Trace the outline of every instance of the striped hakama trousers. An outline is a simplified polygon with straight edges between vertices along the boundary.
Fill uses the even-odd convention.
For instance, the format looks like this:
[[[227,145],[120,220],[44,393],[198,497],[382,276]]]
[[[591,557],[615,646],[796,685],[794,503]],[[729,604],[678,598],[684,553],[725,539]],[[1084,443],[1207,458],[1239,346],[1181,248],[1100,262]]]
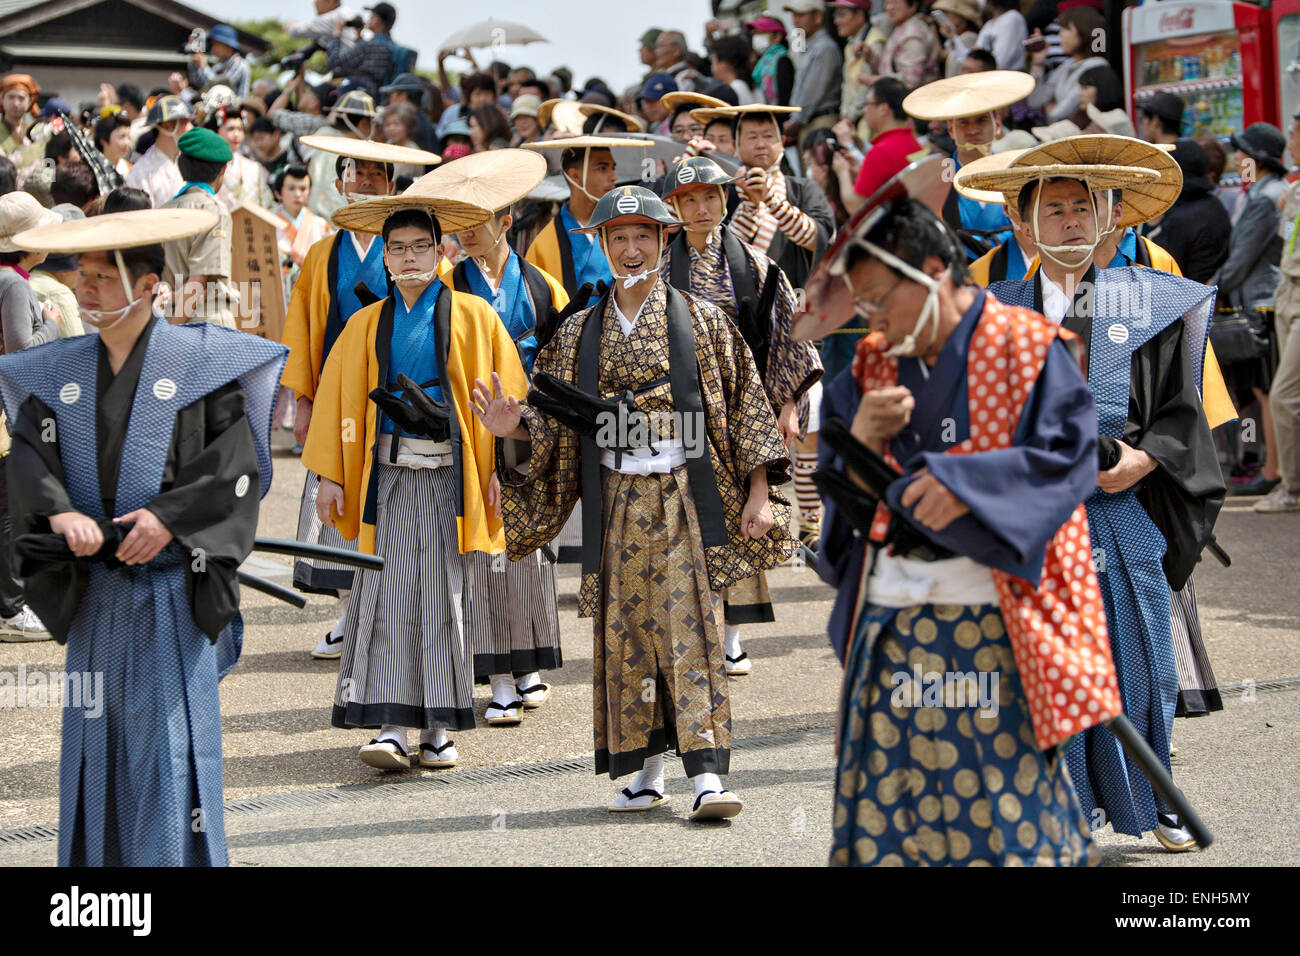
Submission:
[[[294,587],[301,591],[334,596],[353,587],[354,576],[357,572],[350,566],[300,557],[294,563]],[[316,512],[315,504],[320,485],[320,477],[309,470],[304,486],[300,506],[297,540],[304,543],[317,544],[356,551],[356,542],[343,539],[336,529],[323,525]]]
[[[557,669],[562,666],[558,617],[556,575],[553,567],[538,550],[519,561],[511,561],[504,553],[493,555],[477,551],[464,555],[466,579],[466,626],[476,682],[485,684],[494,674],[521,677],[532,672]]]
[[[1179,688],[1175,717],[1200,716],[1223,709],[1220,693],[1203,642],[1197,610],[1194,582],[1190,577],[1183,589],[1171,592],[1171,619],[1175,665],[1177,671]]]
[[[474,727],[472,665],[465,629],[464,601],[465,583],[464,562],[459,550],[455,510],[455,470],[449,467],[426,469],[379,463],[375,552],[385,560],[384,570],[357,572],[358,580],[349,597],[343,632],[344,640],[332,717],[332,726],[378,728],[386,724],[421,729],[468,729]]]

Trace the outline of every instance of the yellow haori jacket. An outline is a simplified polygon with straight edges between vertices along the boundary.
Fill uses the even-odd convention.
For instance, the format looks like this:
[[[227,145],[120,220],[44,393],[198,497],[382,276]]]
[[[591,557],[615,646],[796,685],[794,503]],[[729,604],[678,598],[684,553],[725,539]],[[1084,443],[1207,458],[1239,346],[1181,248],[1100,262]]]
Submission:
[[[291,389],[299,396],[314,400],[321,372],[325,332],[333,291],[330,287],[328,263],[333,245],[344,232],[340,231],[317,241],[307,251],[287,309],[282,341],[290,350],[280,384]]]
[[[343,516],[335,519],[339,533],[346,540],[358,539],[359,550],[375,554],[376,440],[378,436],[378,411],[368,394],[381,384],[381,368],[386,376],[392,332],[392,313],[385,314],[386,299],[361,309],[350,318],[325,363],[316,395],[311,424],[302,458],[304,467],[344,487]],[[497,372],[506,393],[522,397],[529,388],[514,343],[494,310],[483,299],[445,287],[438,297],[450,296],[450,333],[443,398],[452,403],[461,440],[459,460],[462,496],[456,517],[460,552],[500,553],[506,546],[501,520],[486,505],[486,496],[495,461],[495,440],[473,413],[469,397],[476,378],[490,384],[492,371]]]
[[[1207,339],[1202,378],[1202,405],[1211,429],[1237,419],[1238,414],[1229,394],[1211,343]],[[1160,246],[1146,237],[1139,237],[1139,241],[1145,244],[1151,263],[1150,267],[1182,277],[1181,269],[1173,256]],[[987,287],[991,281],[1002,278],[989,275],[991,265],[999,246],[973,262],[969,267],[973,280],[982,287]],[[1024,278],[1029,279],[1035,274],[1041,262],[1036,255],[1027,265]]]

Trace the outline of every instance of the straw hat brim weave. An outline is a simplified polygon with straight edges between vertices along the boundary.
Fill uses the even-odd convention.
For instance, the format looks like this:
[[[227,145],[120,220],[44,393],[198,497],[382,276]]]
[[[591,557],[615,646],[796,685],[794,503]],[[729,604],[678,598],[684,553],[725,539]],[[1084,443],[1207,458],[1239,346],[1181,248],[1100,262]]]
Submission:
[[[538,152],[519,149],[498,149],[472,154],[446,163],[416,180],[400,196],[407,198],[424,197],[453,200],[496,211],[511,205],[531,193],[546,176],[548,162]]]
[[[991,154],[964,166],[956,174],[953,185],[958,194],[966,198],[985,203],[993,203],[1000,204],[1004,202],[1004,195],[1000,191],[972,189],[967,184],[967,177],[989,171],[1006,169],[1028,150],[1023,148]]]
[[[126,249],[167,242],[203,232],[217,225],[219,218],[216,213],[206,210],[177,208],[136,210],[56,223],[27,230],[13,237],[17,247],[24,250],[52,254],[65,254]]]
[[[663,95],[660,102],[669,113],[674,113],[684,105],[695,104],[700,108],[725,108],[730,105],[724,100],[701,93],[686,91],[673,91]]]
[[[903,108],[910,116],[927,121],[947,120],[980,115],[1002,109],[1026,98],[1035,89],[1035,81],[1029,73],[1009,70],[995,70],[937,80],[918,88],[906,96],[902,104]]]
[[[309,148],[362,161],[419,165],[428,165],[440,163],[441,157],[431,152],[407,147],[341,136],[310,135],[301,137],[300,143]]]
[[[405,193],[399,196],[381,197],[360,201],[337,210],[330,219],[337,228],[364,234],[380,235],[388,217],[402,209],[423,209],[437,220],[443,234],[461,232],[482,224],[492,217],[492,212],[485,208],[461,201],[425,196],[412,196]]]
[[[582,135],[558,139],[544,140],[523,144],[524,149],[539,150],[592,149],[608,149],[616,147],[650,147],[654,141],[633,139],[629,137],[594,135]]]
[[[1022,188],[1031,182],[1056,178],[1076,179],[1086,184],[1090,191],[1121,189],[1126,213],[1117,224],[1120,229],[1144,221],[1135,217],[1128,205],[1131,190],[1139,186],[1155,186],[1161,176],[1155,169],[1099,164],[1063,164],[1047,163],[1032,166],[1016,165],[1005,169],[976,174],[966,178],[967,188],[1000,192],[1007,207],[1016,208]]]
[[[1125,228],[1143,223],[1162,215],[1173,205],[1181,192],[1183,179],[1181,169],[1167,151],[1135,138],[1106,134],[1089,134],[1048,143],[1022,154],[1016,165],[1049,165],[1056,163],[1071,165],[1100,165],[1134,167],[1157,171],[1159,178],[1154,182],[1137,180],[1123,186],[1124,215],[1119,219],[1118,227]]]
[[[616,109],[593,103],[583,103],[579,102],[577,106],[580,113],[586,118],[596,114],[602,114],[620,119],[629,126],[629,132],[646,132],[646,122],[640,118]]]

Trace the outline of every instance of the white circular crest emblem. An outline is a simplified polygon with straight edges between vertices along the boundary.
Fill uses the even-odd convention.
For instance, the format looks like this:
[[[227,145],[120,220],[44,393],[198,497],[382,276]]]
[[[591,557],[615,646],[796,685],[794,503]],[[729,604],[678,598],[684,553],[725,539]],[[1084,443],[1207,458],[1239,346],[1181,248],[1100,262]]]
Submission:
[[[177,389],[176,383],[172,380],[168,378],[163,378],[156,381],[153,387],[153,393],[157,399],[165,401],[171,399],[175,396]]]
[[[1108,327],[1107,332],[1108,337],[1113,343],[1120,344],[1127,342],[1129,335],[1129,331],[1127,327],[1121,324],[1117,323]]]
[[[65,404],[73,404],[77,402],[81,395],[81,388],[79,384],[75,382],[70,382],[61,387],[59,394],[60,400]]]
[[[237,498],[242,498],[247,494],[250,484],[250,480],[248,475],[241,475],[236,483],[234,493]]]
[[[618,199],[615,204],[616,211],[622,214],[631,214],[639,211],[641,203],[640,198],[634,195],[626,194]]]
[[[692,166],[684,165],[680,171],[678,177],[679,183],[684,184],[694,182],[697,178],[696,170]]]

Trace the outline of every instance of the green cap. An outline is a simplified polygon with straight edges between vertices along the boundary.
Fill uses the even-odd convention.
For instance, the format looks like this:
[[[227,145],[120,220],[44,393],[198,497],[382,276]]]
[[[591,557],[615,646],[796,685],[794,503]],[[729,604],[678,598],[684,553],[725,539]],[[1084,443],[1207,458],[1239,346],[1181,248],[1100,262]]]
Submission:
[[[656,43],[658,38],[663,31],[658,28],[652,28],[645,31],[640,38],[640,43],[643,48],[653,49]]]
[[[228,163],[233,157],[232,150],[226,141],[214,131],[204,128],[187,130],[177,141],[180,152],[195,159],[219,163]]]

